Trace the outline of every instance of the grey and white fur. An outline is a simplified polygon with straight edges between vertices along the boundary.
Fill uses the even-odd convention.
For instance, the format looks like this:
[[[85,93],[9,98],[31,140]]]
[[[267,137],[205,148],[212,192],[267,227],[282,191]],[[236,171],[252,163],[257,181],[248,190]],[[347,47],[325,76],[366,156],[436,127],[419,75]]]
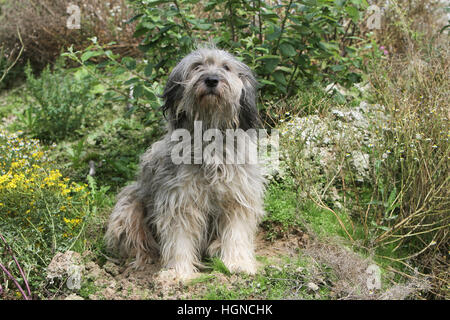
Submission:
[[[202,121],[203,129],[216,129],[223,132],[227,129],[255,129],[260,125],[256,102],[257,82],[250,68],[229,53],[212,47],[204,47],[192,52],[180,61],[170,74],[163,95],[164,102],[163,109],[168,121],[168,133],[142,155],[137,181],[123,189],[118,196],[118,200],[109,219],[105,240],[109,248],[119,251],[123,256],[133,258],[135,267],[141,267],[152,261],[154,254],[158,252],[163,268],[173,269],[180,278],[189,278],[202,266],[201,259],[205,254],[219,257],[231,272],[255,273],[254,240],[258,225],[264,214],[263,206],[264,180],[260,167],[256,164],[225,164],[215,161],[205,161],[201,164],[174,164],[171,158],[171,151],[178,142],[170,138],[175,129],[186,129],[193,133],[194,121]],[[224,150],[228,153],[237,150]]]

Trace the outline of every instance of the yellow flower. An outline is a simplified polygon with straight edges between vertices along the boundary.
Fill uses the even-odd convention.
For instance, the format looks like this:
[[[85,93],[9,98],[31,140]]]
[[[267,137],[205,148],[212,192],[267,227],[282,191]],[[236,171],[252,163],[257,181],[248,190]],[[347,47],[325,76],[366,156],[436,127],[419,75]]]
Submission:
[[[82,219],[78,218],[70,219],[68,219],[64,217],[63,219],[66,224],[72,226],[76,226],[82,222]]]
[[[44,153],[42,151],[38,151],[38,152],[32,154],[32,157],[36,159],[39,159],[43,157]]]

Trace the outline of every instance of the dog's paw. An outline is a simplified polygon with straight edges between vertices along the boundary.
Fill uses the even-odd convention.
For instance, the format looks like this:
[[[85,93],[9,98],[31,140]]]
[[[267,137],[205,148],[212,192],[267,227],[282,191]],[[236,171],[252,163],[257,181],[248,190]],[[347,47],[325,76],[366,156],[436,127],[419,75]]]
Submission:
[[[236,273],[239,272],[243,272],[248,274],[253,275],[257,272],[256,264],[255,262],[250,260],[246,261],[235,261],[231,260],[231,261],[224,260],[223,262],[230,272]]]
[[[155,261],[150,255],[146,255],[135,259],[129,263],[129,267],[135,270],[139,270],[140,271],[145,270],[145,269],[147,266],[155,263]]]
[[[168,283],[176,281],[183,281],[183,282],[191,280],[197,277],[199,273],[194,271],[190,272],[181,272],[172,268],[170,269],[163,269],[156,274],[155,277],[155,281],[161,283]]]

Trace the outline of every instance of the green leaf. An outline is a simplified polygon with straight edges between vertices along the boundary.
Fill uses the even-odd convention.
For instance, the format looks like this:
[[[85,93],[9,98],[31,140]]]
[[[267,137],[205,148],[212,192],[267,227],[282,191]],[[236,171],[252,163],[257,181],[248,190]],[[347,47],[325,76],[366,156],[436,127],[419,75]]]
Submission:
[[[133,97],[137,99],[138,98],[142,96],[143,95],[143,91],[144,91],[143,87],[140,83],[139,85],[136,85],[133,90]]]
[[[130,57],[124,57],[122,60],[122,65],[123,63],[128,70],[132,70],[136,69],[136,63],[135,59],[134,59]]]
[[[153,101],[157,100],[157,98],[154,92],[150,89],[144,86],[143,89],[144,87],[144,94],[145,96],[148,100]]]
[[[335,52],[339,52],[339,46],[335,43],[320,41],[319,43],[319,47],[326,51],[330,53]]]
[[[272,76],[278,84],[279,83],[283,85],[285,85],[287,84],[286,79],[284,73],[280,71],[277,71],[273,73]]]
[[[397,193],[397,189],[394,187],[390,194],[387,202],[387,206],[388,208],[392,206],[394,203]]]
[[[113,70],[113,74],[116,76],[118,76],[126,72],[126,69],[122,67],[118,67],[114,69]]]
[[[147,63],[147,64],[144,69],[144,74],[146,77],[150,77],[152,74],[153,69],[153,65],[151,63]]]
[[[90,58],[102,55],[104,53],[101,51],[86,51],[81,57],[81,61],[84,62],[90,59]]]
[[[280,46],[280,51],[283,56],[290,57],[295,56],[297,52],[296,51],[294,47],[291,44],[287,43],[282,43]]]
[[[280,66],[276,69],[279,70],[280,70],[289,74],[291,74],[293,71],[293,69],[285,66]]]
[[[89,91],[93,94],[101,94],[105,92],[106,91],[106,87],[102,84],[98,84],[94,86],[93,86],[91,90]]]
[[[280,60],[280,57],[276,55],[265,55],[260,57],[259,57],[255,59],[256,61],[263,60],[270,60],[274,59],[276,60]]]
[[[341,7],[345,4],[346,0],[336,0],[334,1],[336,5],[336,6]]]
[[[265,79],[260,79],[259,82],[264,85],[265,83],[265,85],[269,85],[276,86],[276,83]]]
[[[136,20],[145,14],[140,13],[142,14],[138,14],[134,16],[125,22],[126,24],[130,24],[132,22]]]
[[[281,31],[279,30],[275,30],[275,31],[271,33],[266,35],[266,40],[271,41],[272,41],[279,38],[281,35]]]
[[[137,38],[142,36],[146,34],[146,33],[150,31],[149,29],[143,27],[139,29],[138,29],[133,33],[133,37]]]
[[[278,65],[279,59],[267,59],[265,60],[263,65],[266,72],[269,73],[273,72],[277,66]]]
[[[332,71],[337,72],[339,72],[345,70],[345,66],[341,65],[334,65],[330,67]]]
[[[141,80],[137,77],[133,77],[135,78],[132,78],[124,82],[123,84],[127,86],[134,84],[139,82]]]
[[[345,10],[346,10],[347,13],[353,21],[355,23],[357,23],[359,19],[359,13],[358,9],[352,6],[347,6]]]

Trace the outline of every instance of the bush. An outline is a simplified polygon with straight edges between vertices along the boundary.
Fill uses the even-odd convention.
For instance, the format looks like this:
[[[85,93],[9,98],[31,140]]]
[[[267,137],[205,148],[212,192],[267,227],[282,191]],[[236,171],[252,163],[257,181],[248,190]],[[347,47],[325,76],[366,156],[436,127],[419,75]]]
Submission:
[[[131,57],[122,57],[107,49],[107,45],[100,45],[95,37],[91,39],[92,45],[80,51],[75,51],[71,46],[62,56],[70,59],[80,65],[80,69],[94,77],[103,84],[106,91],[105,99],[113,103],[125,103],[127,108],[126,117],[136,114],[145,125],[159,123],[162,116],[160,95],[162,88],[157,77],[156,66],[146,60],[140,62]],[[103,59],[102,63],[96,64],[92,62],[93,58],[98,58]]]
[[[120,117],[112,121],[107,121],[95,131],[91,133],[81,140],[71,146],[65,146],[61,148],[61,152],[55,154],[63,172],[77,181],[84,181],[88,172],[89,167],[88,164],[92,161],[95,166],[95,177],[98,184],[102,186],[109,186],[114,192],[128,181],[134,180],[138,166],[139,158],[152,143],[162,132],[162,127],[156,126],[145,126],[134,118],[126,119]]]
[[[71,74],[62,69],[60,61],[52,72],[49,66],[44,69],[39,78],[36,78],[33,74],[30,66],[28,65],[25,71],[26,77],[27,92],[32,99],[29,103],[24,112],[22,119],[25,128],[33,137],[38,138],[45,142],[52,142],[64,139],[68,137],[76,137],[80,135],[79,130],[84,127],[88,127],[94,124],[103,105],[103,99],[96,97],[97,84],[97,80],[83,70]]]
[[[73,248],[77,249],[82,243],[81,238],[90,210],[90,203],[86,186],[71,182],[68,178],[64,178],[59,171],[52,169],[53,165],[48,159],[47,152],[42,149],[37,140],[25,139],[0,131],[0,232],[11,246],[21,264],[27,272],[29,281],[35,287],[40,285],[43,280],[42,271],[48,264],[55,253]],[[5,257],[0,256],[2,264],[7,265],[9,261],[4,261]]]
[[[166,74],[169,69],[198,42],[213,41],[223,48],[234,52],[255,70],[266,92],[271,92],[278,95],[291,95],[304,81],[335,82],[350,85],[360,80],[359,71],[362,61],[355,46],[356,37],[359,33],[358,24],[366,7],[366,1],[327,1],[323,0],[298,2],[294,1],[280,1],[274,2],[262,1],[211,0],[204,4],[200,1],[186,0],[174,2],[168,1],[143,1],[135,0],[131,2],[140,14],[132,19],[137,22],[135,36],[145,36],[140,47],[154,64],[157,71]]]

